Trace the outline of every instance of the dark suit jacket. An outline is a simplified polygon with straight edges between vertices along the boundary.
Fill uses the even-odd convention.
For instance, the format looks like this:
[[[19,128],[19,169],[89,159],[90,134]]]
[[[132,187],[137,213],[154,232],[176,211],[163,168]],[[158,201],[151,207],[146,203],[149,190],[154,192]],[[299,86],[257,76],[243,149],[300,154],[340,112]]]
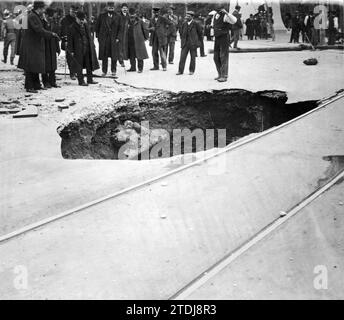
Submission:
[[[191,22],[190,26],[189,26],[187,21],[185,21],[182,26],[181,29],[181,48],[188,46],[192,48],[195,48],[200,47],[201,41],[203,36],[202,29],[202,28],[199,23],[198,23],[194,21]]]
[[[167,39],[168,29],[170,25],[173,25],[173,22],[162,16],[159,16],[157,22],[155,22],[155,18],[153,17],[150,22],[149,27],[150,28],[154,27],[154,31],[149,31],[151,32],[150,39],[150,46],[154,45],[153,44],[154,39],[156,38],[158,39],[159,47],[166,46],[167,44]]]
[[[174,15],[168,16],[170,15],[166,14],[163,16],[170,21],[172,22],[172,24],[168,26],[167,35],[170,37],[176,38],[177,36],[178,21],[178,17]]]

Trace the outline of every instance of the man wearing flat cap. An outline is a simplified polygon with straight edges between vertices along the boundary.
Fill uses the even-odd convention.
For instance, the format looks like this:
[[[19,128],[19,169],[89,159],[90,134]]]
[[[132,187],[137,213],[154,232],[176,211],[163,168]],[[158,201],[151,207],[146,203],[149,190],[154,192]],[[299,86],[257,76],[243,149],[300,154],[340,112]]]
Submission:
[[[150,22],[148,29],[150,32],[150,46],[152,46],[152,51],[153,61],[154,67],[149,70],[159,70],[159,54],[163,71],[167,70],[166,52],[167,40],[167,34],[169,26],[173,24],[170,20],[160,15],[160,8],[154,7],[153,10],[153,16]]]
[[[174,6],[173,8],[172,6],[168,8],[167,13],[163,16],[172,22],[173,23],[168,26],[167,36],[166,55],[168,59],[169,64],[173,64],[174,58],[175,44],[177,36],[178,21],[178,17],[177,16],[173,14]]]
[[[179,70],[177,76],[183,74],[186,60],[188,54],[190,51],[190,57],[189,74],[193,75],[195,71],[196,63],[197,48],[200,47],[201,40],[202,36],[202,32],[201,27],[198,23],[194,21],[194,11],[187,11],[186,14],[185,21],[182,25],[180,33],[181,35],[181,52],[179,66]]]
[[[86,22],[86,17],[84,12],[78,11],[76,14],[76,22],[71,25],[67,38],[68,45],[67,49],[71,54],[74,66],[72,67],[77,70],[77,74],[78,82],[80,86],[86,86],[89,84],[96,84],[97,82],[93,81],[92,71],[99,69],[99,66],[97,58],[94,44],[91,36],[89,28]],[[87,84],[85,83],[83,73],[83,69],[86,69],[87,79]]]
[[[42,21],[42,17],[45,9],[45,5],[43,1],[35,1],[32,10],[28,16],[28,27],[24,34],[21,47],[21,54],[19,58],[18,67],[25,71],[25,87],[28,92],[37,93],[37,90],[44,89],[40,83],[39,74],[46,74],[45,47],[45,39],[58,38],[57,34],[44,29]]]
[[[102,60],[102,75],[105,76],[108,70],[108,59],[111,58],[111,68],[112,76],[116,78],[117,62],[119,58],[120,19],[119,15],[116,14],[114,4],[113,2],[108,2],[106,12],[99,15],[96,25],[95,29],[96,37],[98,38],[99,46],[99,60]]]
[[[1,62],[7,63],[8,52],[9,48],[11,48],[10,55],[10,64],[13,65],[14,63],[15,54],[16,40],[16,36],[15,21],[13,17],[9,11],[4,11],[4,17],[5,19],[3,23],[2,30],[4,41],[3,54],[4,58]]]

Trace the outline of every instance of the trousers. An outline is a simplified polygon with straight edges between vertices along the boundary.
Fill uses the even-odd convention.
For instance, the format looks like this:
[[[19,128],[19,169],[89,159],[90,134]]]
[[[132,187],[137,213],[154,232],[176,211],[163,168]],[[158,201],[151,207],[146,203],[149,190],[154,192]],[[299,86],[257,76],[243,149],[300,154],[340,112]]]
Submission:
[[[215,37],[214,50],[214,60],[219,77],[222,77],[227,78],[228,76],[228,70],[229,64],[228,66],[229,58],[229,34],[227,34]]]

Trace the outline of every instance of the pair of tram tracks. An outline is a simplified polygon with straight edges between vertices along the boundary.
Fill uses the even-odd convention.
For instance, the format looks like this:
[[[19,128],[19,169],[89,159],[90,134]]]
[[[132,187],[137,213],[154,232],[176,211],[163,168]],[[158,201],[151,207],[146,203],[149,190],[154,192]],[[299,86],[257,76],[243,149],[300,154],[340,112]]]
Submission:
[[[0,236],[0,245],[36,229],[41,228],[49,224],[59,220],[78,213],[107,201],[128,193],[133,192],[146,186],[157,182],[195,166],[203,164],[210,160],[223,155],[230,151],[252,142],[281,129],[311,114],[344,97],[344,93],[340,91],[335,94],[325,98],[320,101],[318,107],[312,110],[278,126],[269,129],[249,138],[239,140],[225,147],[213,154],[205,156],[189,164],[180,167],[155,177],[129,187],[94,200],[47,218],[28,225],[7,234]],[[168,299],[174,300],[185,299],[209,280],[225,268],[232,262],[268,235],[294,216],[322,194],[328,190],[335,184],[344,179],[344,169],[333,177],[324,185],[316,190],[305,198],[282,216],[273,221],[267,226],[258,232],[244,243],[233,251],[229,253],[186,285]]]

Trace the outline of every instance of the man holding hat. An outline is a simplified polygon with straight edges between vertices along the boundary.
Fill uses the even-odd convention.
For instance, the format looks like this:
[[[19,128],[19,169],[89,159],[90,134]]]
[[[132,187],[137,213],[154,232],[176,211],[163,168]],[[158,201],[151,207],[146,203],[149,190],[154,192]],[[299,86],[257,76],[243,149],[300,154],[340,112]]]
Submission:
[[[226,82],[228,77],[228,68],[230,37],[229,33],[230,29],[230,24],[235,24],[238,19],[224,9],[223,5],[218,7],[217,12],[213,18],[212,25],[213,25],[215,41],[214,46],[214,60],[218,74],[218,77],[214,79],[220,82]]]
[[[76,18],[76,12],[78,11],[78,7],[75,5],[71,5],[69,12],[60,22],[61,26],[61,33],[60,33],[62,41],[61,45],[61,49],[66,51],[67,45],[67,38],[69,27],[76,21],[75,16]],[[68,68],[70,72],[70,77],[72,80],[76,80],[76,70],[73,70],[72,67],[73,66],[72,59],[70,54],[67,50],[66,53],[66,57]]]
[[[45,9],[45,5],[43,1],[34,1],[33,9],[28,16],[28,27],[24,34],[22,42],[21,53],[19,59],[18,68],[24,69],[25,73],[25,87],[28,92],[37,93],[37,90],[42,89],[39,78],[39,74],[46,74],[45,49],[45,43],[44,39],[58,38],[57,34],[44,29],[43,24],[41,19]]]
[[[93,81],[92,71],[99,69],[99,66],[97,58],[94,44],[91,36],[90,31],[85,19],[86,19],[85,13],[79,10],[76,14],[76,22],[71,25],[67,38],[68,48],[66,49],[70,52],[73,62],[73,68],[77,69],[77,74],[78,82],[80,86],[86,86],[89,84],[96,84],[97,82]],[[84,67],[86,69],[87,79],[87,85],[84,81],[83,71]]]
[[[11,47],[10,62],[12,66],[14,64],[15,52],[16,39],[15,28],[15,24],[11,14],[8,10],[4,10],[4,17],[5,19],[3,23],[2,29],[4,41],[3,55],[4,59],[3,58],[2,62],[7,63],[7,60],[9,47]]]
[[[115,13],[114,2],[107,2],[107,9],[105,13],[99,15],[96,25],[95,29],[96,37],[98,38],[99,46],[99,60],[102,60],[102,75],[105,76],[108,70],[108,58],[111,58],[111,68],[112,76],[116,78],[117,61],[119,57],[120,17]]]
[[[183,74],[186,60],[188,54],[190,51],[190,59],[189,74],[193,75],[195,71],[196,61],[197,49],[200,45],[202,38],[202,32],[201,27],[198,23],[194,21],[194,11],[186,11],[186,21],[182,25],[180,32],[181,38],[181,52],[179,66],[179,70],[177,76]]]
[[[154,67],[149,70],[159,70],[159,56],[160,54],[161,63],[164,71],[168,70],[167,69],[166,53],[167,37],[167,33],[169,26],[173,24],[171,21],[160,15],[160,8],[154,7],[153,10],[153,16],[150,22],[148,29],[151,33],[150,38],[150,46],[152,46],[152,51],[153,61]]]

